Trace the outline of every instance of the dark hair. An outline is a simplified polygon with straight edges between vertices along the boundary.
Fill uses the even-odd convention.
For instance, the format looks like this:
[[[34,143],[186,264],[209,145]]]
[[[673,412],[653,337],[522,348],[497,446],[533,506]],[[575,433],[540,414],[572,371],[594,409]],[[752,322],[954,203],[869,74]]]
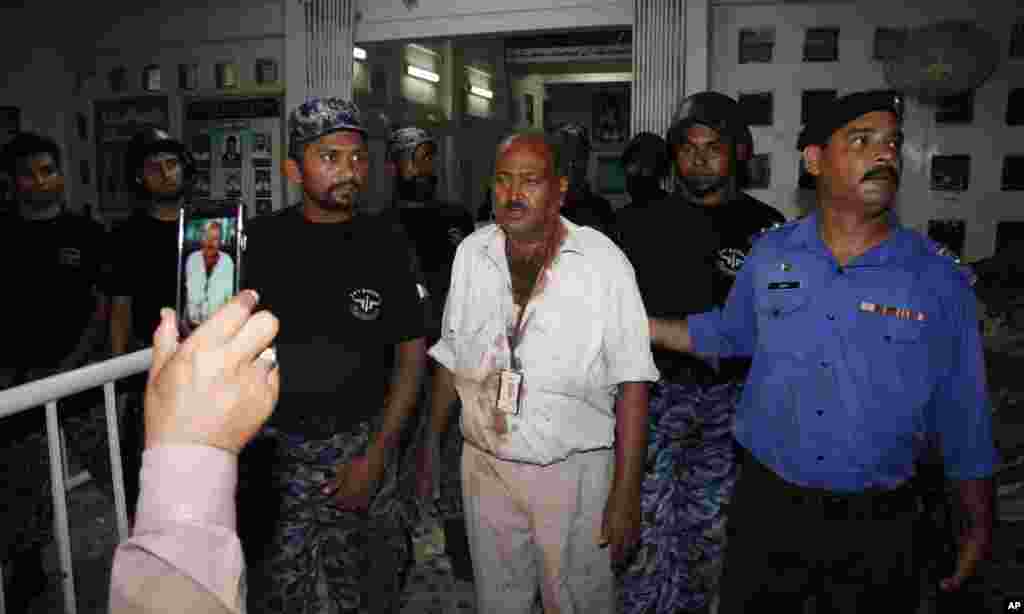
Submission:
[[[17,164],[21,159],[35,156],[41,154],[49,154],[53,159],[59,172],[61,168],[61,155],[59,147],[53,139],[32,132],[20,132],[4,147],[0,157],[4,168],[12,178],[17,176]]]
[[[522,139],[541,142],[547,147],[550,153],[552,163],[552,167],[557,177],[563,177],[567,176],[568,169],[564,157],[562,139],[557,136],[553,136],[542,131],[536,130],[529,130],[525,131],[519,131],[509,134],[500,140],[497,149],[496,159],[500,157],[502,150],[510,146],[514,141]]]

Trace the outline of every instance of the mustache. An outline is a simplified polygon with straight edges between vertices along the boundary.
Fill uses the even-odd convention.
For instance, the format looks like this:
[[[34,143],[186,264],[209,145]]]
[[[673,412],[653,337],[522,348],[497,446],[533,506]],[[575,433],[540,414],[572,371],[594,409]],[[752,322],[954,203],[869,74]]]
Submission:
[[[862,179],[862,182],[877,179],[887,179],[894,182],[899,181],[899,174],[894,167],[888,166],[880,166],[872,169],[867,172]]]

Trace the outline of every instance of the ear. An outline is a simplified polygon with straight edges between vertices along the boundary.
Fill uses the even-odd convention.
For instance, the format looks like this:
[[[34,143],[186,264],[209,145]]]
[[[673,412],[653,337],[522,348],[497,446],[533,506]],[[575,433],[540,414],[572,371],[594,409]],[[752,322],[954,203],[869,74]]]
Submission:
[[[297,184],[301,184],[303,180],[302,171],[297,161],[289,157],[282,162],[282,167],[283,173],[290,182]]]
[[[808,173],[816,177],[820,175],[823,156],[823,148],[819,145],[809,145],[802,151],[802,156]]]

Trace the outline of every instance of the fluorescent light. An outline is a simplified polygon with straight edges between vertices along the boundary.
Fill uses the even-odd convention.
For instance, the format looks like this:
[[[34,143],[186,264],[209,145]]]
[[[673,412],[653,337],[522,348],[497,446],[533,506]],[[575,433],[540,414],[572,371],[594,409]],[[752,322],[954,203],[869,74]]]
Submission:
[[[353,51],[353,55],[354,59],[364,61],[367,59],[367,53],[365,49],[358,47],[354,47]]]
[[[437,73],[411,65],[407,65],[407,73],[411,76],[434,83],[438,83],[440,81],[440,77]]]
[[[474,94],[481,97],[488,99],[493,99],[494,94],[491,90],[481,87],[474,85],[470,87],[470,93]]]

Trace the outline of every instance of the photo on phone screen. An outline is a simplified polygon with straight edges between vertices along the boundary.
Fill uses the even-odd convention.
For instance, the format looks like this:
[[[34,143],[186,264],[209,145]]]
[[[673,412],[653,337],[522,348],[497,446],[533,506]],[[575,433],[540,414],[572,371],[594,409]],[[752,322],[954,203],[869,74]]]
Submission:
[[[179,247],[177,309],[179,326],[182,338],[187,336],[239,292],[244,241],[243,222],[243,206],[240,202],[185,206],[179,213]]]

